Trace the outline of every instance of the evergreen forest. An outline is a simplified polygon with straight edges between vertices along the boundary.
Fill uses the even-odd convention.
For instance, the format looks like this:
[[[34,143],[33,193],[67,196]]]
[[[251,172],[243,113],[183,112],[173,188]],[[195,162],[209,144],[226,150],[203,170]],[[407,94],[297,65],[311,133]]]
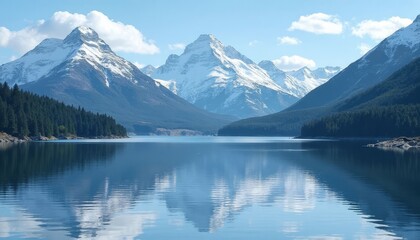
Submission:
[[[42,136],[51,137],[64,137],[68,136],[87,137],[97,137],[126,136],[126,129],[115,121],[112,117],[102,114],[89,112],[82,108],[76,108],[65,104],[44,96],[40,96],[20,90],[17,85],[11,88],[6,82],[0,85],[0,132],[4,132],[14,136],[22,138],[27,136],[32,137]]]

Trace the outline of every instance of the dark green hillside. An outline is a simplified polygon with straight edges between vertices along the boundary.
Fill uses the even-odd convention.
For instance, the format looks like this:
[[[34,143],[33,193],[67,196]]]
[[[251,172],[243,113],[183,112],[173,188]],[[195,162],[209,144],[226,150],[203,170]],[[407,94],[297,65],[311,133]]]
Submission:
[[[124,127],[116,123],[114,119],[106,115],[92,113],[79,108],[77,109],[54,100],[47,97],[41,97],[37,95],[19,90],[16,84],[12,89],[5,83],[0,85],[0,132],[5,132],[14,136],[20,137],[31,136],[70,136],[70,135],[82,137],[117,136],[126,136],[126,131]]]
[[[339,113],[306,123],[302,128],[302,136],[352,137],[384,137],[407,136],[420,136],[420,59],[417,59],[392,75],[390,78],[366,91],[351,98],[337,105],[335,108]]]
[[[296,130],[300,128],[304,123],[310,120],[315,116],[320,117],[324,115],[327,111],[327,107],[321,111],[317,111],[315,112],[311,109],[302,110],[298,111],[282,112],[261,117],[250,118],[237,121],[230,124],[222,128],[218,131],[218,135],[227,136],[295,136],[299,134]]]
[[[301,136],[306,137],[387,137],[410,136],[420,136],[420,105],[390,105],[392,106],[374,107],[364,108],[364,109],[353,111],[340,113],[307,123],[303,125]]]
[[[412,62],[393,74],[393,75],[383,82],[341,103],[336,105],[335,108],[338,111],[345,111],[353,109],[358,109],[379,106],[384,106],[400,104],[406,105],[409,104],[420,104],[420,58]]]

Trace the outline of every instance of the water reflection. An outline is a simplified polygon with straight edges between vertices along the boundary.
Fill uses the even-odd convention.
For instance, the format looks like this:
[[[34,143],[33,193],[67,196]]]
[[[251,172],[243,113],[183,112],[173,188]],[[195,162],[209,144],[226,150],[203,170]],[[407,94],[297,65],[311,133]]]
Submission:
[[[266,239],[283,237],[288,238],[397,238],[415,239],[419,237],[420,194],[417,190],[420,185],[420,158],[417,153],[402,154],[361,148],[359,143],[282,141],[254,143],[174,142],[168,142],[89,143],[37,143],[14,146],[0,151],[0,237],[19,238],[47,238],[54,239],[77,238],[121,238],[164,239],[176,236],[180,238],[254,239],[263,233]]]
[[[400,152],[384,151],[379,149],[359,148],[360,143],[355,142],[333,143],[328,143],[320,147],[319,143],[313,142],[311,143],[303,143],[303,148],[312,148],[318,150],[311,153],[311,158],[301,162],[307,170],[311,172],[320,182],[325,184],[333,191],[351,204],[371,220],[381,225],[381,227],[407,239],[419,239],[420,193],[420,152],[416,151]]]

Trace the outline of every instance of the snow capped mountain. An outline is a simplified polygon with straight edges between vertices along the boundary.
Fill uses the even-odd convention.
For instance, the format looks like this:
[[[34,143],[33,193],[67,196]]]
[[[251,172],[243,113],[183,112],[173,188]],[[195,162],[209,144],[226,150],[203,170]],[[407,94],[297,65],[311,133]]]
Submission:
[[[50,72],[55,67],[66,59],[74,50],[70,46],[62,45],[62,40],[56,39],[45,39],[33,50],[24,55],[23,57],[10,63],[5,64],[0,66],[0,78],[3,82],[5,81],[13,85],[16,84],[23,84],[37,80],[44,75]]]
[[[412,24],[397,31],[381,42],[362,57],[350,65],[320,87],[311,92],[290,108],[292,110],[319,107],[327,105],[331,105],[337,102],[345,99],[363,91],[388,78],[393,73],[420,56],[420,14]]]
[[[265,60],[260,62],[259,66],[266,71],[273,80],[286,92],[298,98],[302,98],[304,96],[309,92],[327,81],[341,70],[339,67],[331,67],[319,68],[313,71],[306,67],[300,69],[295,71],[285,72],[277,68],[273,62]]]
[[[109,114],[126,126],[129,131],[134,131],[138,133],[146,133],[155,132],[158,128],[173,129],[185,129],[201,131],[214,131],[220,126],[228,122],[228,117],[216,115],[203,111],[177,96],[144,74],[133,64],[115,54],[111,49],[98,35],[93,29],[86,27],[77,27],[64,40],[54,39],[46,39],[36,47],[17,60],[0,66],[0,82],[7,82],[11,85],[16,84],[22,85],[22,88],[39,94],[49,96],[65,103],[83,107],[91,111]]]
[[[314,70],[310,70],[309,68],[305,67],[295,71],[287,72],[287,74],[294,77],[299,82],[294,82],[288,83],[296,88],[294,89],[302,89],[299,95],[300,99],[314,89],[323,84],[333,77],[342,70],[340,67],[331,67],[327,66],[327,67],[318,68]]]
[[[15,84],[21,85],[35,81],[50,74],[52,70],[60,64],[66,61],[75,62],[83,60],[94,67],[105,75],[104,82],[109,87],[109,83],[106,77],[108,73],[115,74],[133,81],[134,82],[132,73],[134,65],[113,53],[109,46],[103,40],[99,38],[96,32],[89,28],[81,26],[72,31],[64,40],[56,39],[46,39],[33,49],[20,58],[12,62],[0,66],[0,77],[1,81],[5,81],[12,85]]]
[[[417,56],[416,53],[420,51],[420,14],[409,26],[400,29],[373,48],[361,58],[358,62],[358,67],[362,68],[366,65],[368,65],[374,61],[371,60],[385,60],[389,63],[400,61],[404,61],[410,62],[406,59],[412,59],[412,55]],[[372,55],[376,59],[372,59]]]
[[[313,71],[306,67],[304,67],[298,70],[288,72],[288,75],[289,74],[296,78],[301,80],[308,79],[314,79],[323,82],[325,82],[337,74],[341,69],[340,67],[334,67],[326,66],[328,67],[318,68],[314,70]]]
[[[230,46],[226,46],[223,44],[212,35],[201,35],[197,40],[187,46],[181,55],[170,55],[165,64],[158,68],[151,76],[163,85],[173,85],[172,90],[176,89],[177,94],[197,106],[212,112],[237,116],[240,117],[247,117],[263,115],[279,111],[284,108],[297,101],[296,97],[289,94],[273,81],[267,73],[251,60],[246,57]]]
[[[391,58],[393,57],[396,52],[398,47],[405,47],[413,50],[417,49],[418,50],[420,46],[419,47],[420,39],[420,14],[413,22],[412,24],[395,32],[394,34],[387,38],[384,42],[385,45],[386,43],[388,50],[387,48],[386,54]]]
[[[105,76],[105,83],[109,88],[109,84],[107,74],[113,74],[126,79],[133,83],[138,83],[134,78],[134,74],[135,66],[130,62],[116,55],[111,49],[98,35],[93,29],[85,27],[78,27],[64,39],[63,43],[74,47],[77,49],[71,57],[72,61],[76,62],[79,61],[85,61],[95,68],[97,70],[102,72]]]
[[[156,70],[156,68],[155,67],[151,65],[148,65],[142,68],[139,69],[145,74],[149,76],[151,76]]]
[[[154,79],[157,83],[163,86],[171,91],[175,94],[177,94],[178,91],[176,83],[174,80],[170,80]],[[150,77],[151,76],[152,76],[157,69],[153,66],[152,65],[148,65],[140,69],[143,73]]]
[[[325,66],[327,67],[318,68],[316,69],[312,72],[314,76],[318,79],[325,79],[329,80],[330,79],[340,72],[342,69],[339,67]]]

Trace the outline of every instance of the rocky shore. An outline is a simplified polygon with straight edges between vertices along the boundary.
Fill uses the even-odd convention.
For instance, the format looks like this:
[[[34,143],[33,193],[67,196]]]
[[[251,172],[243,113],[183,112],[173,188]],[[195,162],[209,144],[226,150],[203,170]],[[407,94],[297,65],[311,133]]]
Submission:
[[[3,132],[0,132],[0,143],[21,143],[31,141],[42,141],[57,140],[57,138],[53,137],[37,136],[39,137],[27,137],[19,138],[8,134]]]
[[[28,139],[20,139],[16,137],[15,137],[3,132],[0,132],[0,143],[19,143],[28,141]]]
[[[406,137],[400,137],[393,139],[379,142],[374,144],[369,144],[366,146],[370,147],[374,147],[384,149],[388,149],[393,150],[391,149],[406,150],[419,149],[420,151],[420,137],[410,137],[412,138]]]
[[[15,137],[3,132],[0,132],[0,143],[21,143],[31,141],[40,141],[61,140],[66,140],[81,139],[85,139],[85,138],[74,136],[63,136],[57,137],[59,138],[53,136],[51,137],[40,136],[36,137],[29,137],[19,138]],[[99,137],[94,137],[94,139],[117,139],[124,138],[126,137],[118,136],[101,136]]]

